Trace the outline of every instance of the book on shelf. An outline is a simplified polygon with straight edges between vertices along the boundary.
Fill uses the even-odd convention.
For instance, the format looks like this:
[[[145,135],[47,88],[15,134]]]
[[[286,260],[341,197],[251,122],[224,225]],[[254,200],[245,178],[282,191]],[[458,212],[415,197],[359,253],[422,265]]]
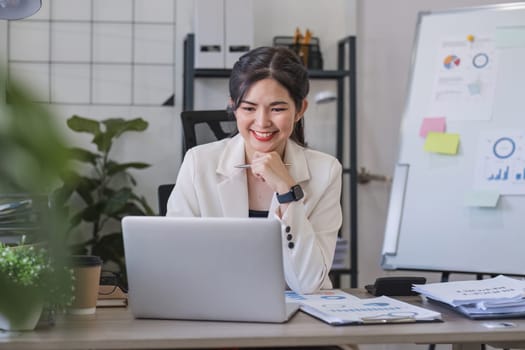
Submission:
[[[99,290],[97,302],[96,307],[126,307],[128,303],[128,298],[126,293],[119,287],[115,285],[100,285]]]
[[[315,294],[299,294],[289,290],[285,294],[288,302],[292,302],[299,303],[302,311],[315,317],[331,325],[349,325],[372,324],[425,322],[441,321],[441,314],[437,312],[420,307],[392,298],[385,296],[373,298],[360,298],[336,289],[323,291]]]
[[[32,200],[30,199],[22,199],[20,200],[10,200],[6,202],[0,203],[0,215],[5,215],[10,214],[19,210],[27,209],[31,209],[32,205]]]
[[[38,221],[39,211],[34,209],[32,199],[14,199],[2,198],[0,201],[0,229],[7,230],[24,229],[36,225]]]
[[[440,304],[473,319],[486,319],[509,318],[525,317],[525,281],[509,277],[502,275],[489,279],[447,282],[418,285],[413,285],[412,289],[424,296],[430,301]]]

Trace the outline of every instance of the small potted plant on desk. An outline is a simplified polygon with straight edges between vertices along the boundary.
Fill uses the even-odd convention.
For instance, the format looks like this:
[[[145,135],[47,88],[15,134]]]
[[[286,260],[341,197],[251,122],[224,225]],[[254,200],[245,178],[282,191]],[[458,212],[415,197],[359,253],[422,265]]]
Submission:
[[[30,329],[34,327],[43,307],[54,305],[66,305],[68,301],[67,295],[71,290],[72,283],[67,278],[69,271],[65,262],[68,254],[67,247],[64,243],[63,227],[66,223],[59,214],[52,210],[41,215],[36,225],[26,232],[20,228],[13,230],[18,238],[22,234],[27,234],[27,241],[20,239],[9,243],[18,245],[14,247],[6,247],[5,233],[12,228],[6,217],[4,209],[0,232],[0,309],[0,329]],[[48,207],[47,195],[55,188],[60,174],[68,168],[68,153],[61,133],[54,123],[54,118],[42,104],[31,103],[36,99],[29,93],[27,87],[23,87],[18,84],[14,75],[7,81],[4,68],[0,66],[0,197],[4,200],[14,195],[18,198],[44,197],[45,206]],[[23,323],[25,310],[33,316],[28,318],[33,322]],[[4,103],[4,97],[7,93],[8,103]]]
[[[68,306],[72,300],[72,270],[66,265],[59,265],[51,256],[43,245],[25,244],[25,237],[20,244],[15,246],[10,246],[0,243],[0,295],[0,329],[12,331],[33,330],[36,326],[44,309],[53,310]]]

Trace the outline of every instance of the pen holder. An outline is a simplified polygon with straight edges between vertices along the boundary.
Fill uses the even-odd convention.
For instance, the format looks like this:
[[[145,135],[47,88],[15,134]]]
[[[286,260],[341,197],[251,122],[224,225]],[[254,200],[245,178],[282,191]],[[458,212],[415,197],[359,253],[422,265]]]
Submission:
[[[315,37],[312,37],[310,43],[306,44],[298,43],[294,42],[294,37],[282,36],[277,36],[273,38],[273,46],[284,46],[289,48],[296,52],[301,59],[303,63],[308,69],[319,70],[323,70],[323,60],[320,48],[319,38]]]

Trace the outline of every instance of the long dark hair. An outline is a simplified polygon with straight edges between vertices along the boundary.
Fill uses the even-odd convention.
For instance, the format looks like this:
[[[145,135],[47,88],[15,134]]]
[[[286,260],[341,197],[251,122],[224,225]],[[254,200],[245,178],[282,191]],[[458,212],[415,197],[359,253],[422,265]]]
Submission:
[[[238,108],[246,93],[253,84],[264,79],[270,78],[275,80],[286,88],[294,102],[297,110],[301,109],[304,100],[308,94],[309,90],[309,82],[307,70],[300,59],[295,52],[285,47],[260,47],[250,51],[239,58],[232,70],[229,82],[229,91],[233,104],[228,110],[231,114]],[[301,146],[305,146],[304,129],[304,122],[302,118],[296,122],[290,138]]]

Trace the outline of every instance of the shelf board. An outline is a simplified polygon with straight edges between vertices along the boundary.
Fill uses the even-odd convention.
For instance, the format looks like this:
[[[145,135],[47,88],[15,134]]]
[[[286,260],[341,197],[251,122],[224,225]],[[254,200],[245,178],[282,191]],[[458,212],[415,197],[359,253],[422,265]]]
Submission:
[[[229,69],[204,69],[200,68],[202,69],[195,69],[194,72],[194,77],[199,77],[218,78],[227,78],[231,75],[231,70]]]
[[[310,70],[308,71],[310,79],[339,79],[344,78],[350,75],[350,71],[338,70]]]
[[[310,79],[339,79],[344,78],[350,75],[350,71],[336,70],[310,70],[308,71]],[[194,70],[194,77],[209,78],[229,78],[231,73],[231,69],[218,69],[200,68]]]

